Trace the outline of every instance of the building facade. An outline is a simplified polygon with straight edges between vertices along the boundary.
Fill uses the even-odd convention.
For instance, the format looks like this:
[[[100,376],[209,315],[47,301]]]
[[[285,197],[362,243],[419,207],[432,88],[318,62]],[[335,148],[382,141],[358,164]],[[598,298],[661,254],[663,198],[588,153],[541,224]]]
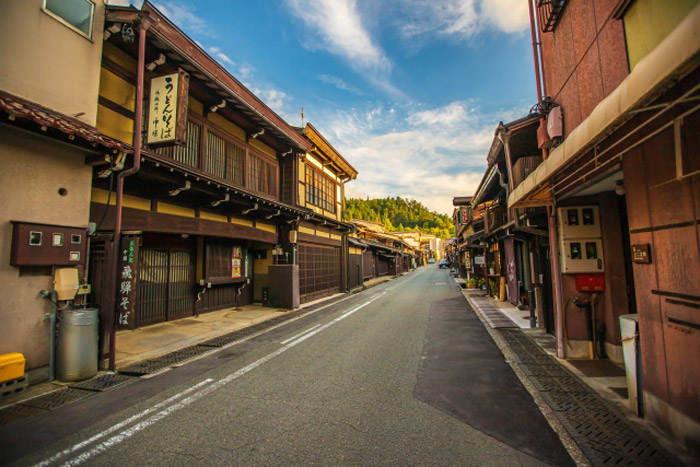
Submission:
[[[641,354],[640,404],[634,408],[696,452],[700,451],[700,323],[696,312],[700,302],[700,246],[698,205],[700,158],[697,141],[700,119],[697,103],[700,72],[700,6],[697,1],[664,2],[653,0],[593,2],[571,0],[555,2],[555,9],[539,11],[532,28],[541,40],[541,63],[534,66],[543,73],[538,85],[543,114],[538,143],[545,157],[536,169],[514,188],[508,199],[508,208],[548,207],[550,214],[550,247],[554,252],[553,273],[555,316],[559,355],[571,358],[586,357],[590,325],[583,314],[563,310],[574,297],[591,299],[595,304],[593,336],[604,334],[604,353],[614,360],[621,360],[619,316],[629,314],[638,317]],[[549,133],[552,124],[563,120],[561,133]],[[564,329],[571,340],[565,345]]]

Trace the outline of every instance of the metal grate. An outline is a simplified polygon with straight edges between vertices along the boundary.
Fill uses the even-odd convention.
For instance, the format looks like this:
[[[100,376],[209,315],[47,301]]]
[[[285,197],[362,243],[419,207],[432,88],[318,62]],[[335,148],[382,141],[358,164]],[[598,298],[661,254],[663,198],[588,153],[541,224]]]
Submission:
[[[658,444],[651,435],[641,432],[623,418],[614,407],[608,405],[606,401],[548,355],[522,332],[514,330],[501,330],[500,334],[506,342],[525,373],[580,448],[594,466],[618,465],[666,466],[682,464]]]
[[[133,377],[121,374],[104,374],[69,386],[73,388],[94,391],[101,392],[116,386],[118,386],[137,379]]]
[[[194,345],[156,358],[135,364],[119,370],[119,373],[123,375],[140,376],[151,374],[185,361],[207,352],[213,351],[212,347]]]
[[[40,409],[49,410],[55,409],[76,401],[90,396],[94,394],[94,392],[67,387],[35,398],[24,401],[19,405],[23,405]]]

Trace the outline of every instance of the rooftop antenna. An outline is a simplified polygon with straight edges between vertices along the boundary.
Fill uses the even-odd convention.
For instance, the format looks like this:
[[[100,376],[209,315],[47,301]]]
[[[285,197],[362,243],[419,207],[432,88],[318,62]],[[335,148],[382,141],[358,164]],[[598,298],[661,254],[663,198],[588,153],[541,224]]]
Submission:
[[[304,119],[305,115],[304,113],[304,109],[302,106],[301,111],[301,126],[303,129],[304,125]]]

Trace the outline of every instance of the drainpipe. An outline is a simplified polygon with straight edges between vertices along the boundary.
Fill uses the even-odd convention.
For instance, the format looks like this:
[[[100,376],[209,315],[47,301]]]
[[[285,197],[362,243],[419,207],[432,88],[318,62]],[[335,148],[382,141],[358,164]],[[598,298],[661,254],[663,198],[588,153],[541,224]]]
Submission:
[[[112,254],[113,276],[110,289],[112,294],[116,294],[118,270],[122,217],[124,178],[140,171],[141,154],[143,93],[144,89],[145,49],[146,33],[152,22],[149,16],[143,15],[138,26],[138,53],[137,74],[133,139],[133,164],[131,168],[120,172],[117,177],[116,198],[116,215],[114,233],[114,246]],[[114,298],[110,328],[109,351],[109,370],[116,371],[116,342],[117,302]]]
[[[548,205],[547,210],[550,256],[553,286],[553,298],[555,317],[555,326],[557,357],[563,359],[566,355],[565,354],[563,328],[562,294],[561,271],[559,257],[558,233],[557,228],[556,213],[552,205]],[[538,104],[542,101],[542,92],[540,74],[540,64],[536,34],[536,27],[532,0],[528,0],[531,32],[535,70]],[[547,159],[548,153],[546,148],[542,148],[543,161]],[[540,124],[546,124],[544,117],[540,117]]]

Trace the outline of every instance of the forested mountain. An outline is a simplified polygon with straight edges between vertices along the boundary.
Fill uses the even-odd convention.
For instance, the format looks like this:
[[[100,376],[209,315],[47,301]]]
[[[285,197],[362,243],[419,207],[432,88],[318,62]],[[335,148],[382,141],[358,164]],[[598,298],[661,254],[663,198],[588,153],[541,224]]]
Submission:
[[[415,200],[404,199],[399,197],[393,198],[388,197],[381,199],[358,199],[350,198],[346,199],[346,220],[358,219],[383,223],[389,231],[414,231],[419,229],[425,233],[432,234],[444,239],[454,237],[454,225],[451,218],[446,215],[437,213],[429,210],[419,202]]]

